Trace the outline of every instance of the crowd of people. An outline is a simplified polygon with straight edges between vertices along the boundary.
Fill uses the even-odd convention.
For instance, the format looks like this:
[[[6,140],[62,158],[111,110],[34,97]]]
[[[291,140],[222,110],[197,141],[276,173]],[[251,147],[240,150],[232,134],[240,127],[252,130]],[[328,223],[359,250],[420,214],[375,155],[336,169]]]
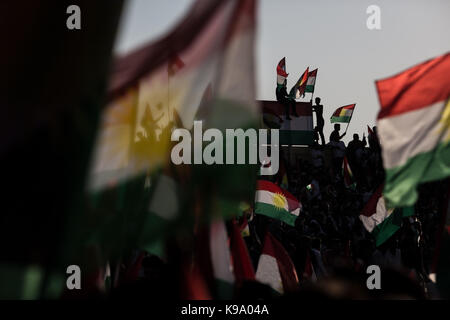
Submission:
[[[401,228],[383,244],[377,247],[374,238],[364,227],[359,218],[361,211],[373,193],[384,182],[384,171],[376,127],[371,128],[372,134],[360,140],[358,134],[345,146],[339,124],[335,124],[328,143],[323,140],[319,143],[320,134],[319,130],[313,145],[308,148],[311,157],[300,157],[293,161],[287,157],[286,149],[279,151],[283,169],[278,175],[261,177],[281,185],[301,202],[301,210],[294,227],[280,221],[254,212],[252,206],[242,211],[239,218],[225,222],[229,230],[235,222],[242,226],[247,223],[249,232],[243,235],[253,268],[257,270],[263,247],[266,232],[270,232],[286,249],[294,265],[299,281],[298,289],[287,293],[282,297],[367,299],[376,298],[411,298],[415,299],[436,298],[438,294],[429,276],[435,253],[437,232],[443,209],[443,198],[446,193],[447,184],[444,180],[421,185],[414,216],[403,219]],[[112,290],[111,298],[151,297],[158,298],[172,297],[186,289],[186,279],[180,276],[178,266],[184,263],[177,252],[168,260],[148,252],[139,251],[124,260],[117,277],[126,280],[133,267],[137,281],[123,281]],[[273,293],[267,285],[254,281],[245,281],[234,288],[233,297],[240,299],[273,298]],[[381,290],[369,290],[366,285],[367,269],[371,265],[378,265],[382,270]],[[354,182],[350,187],[344,183],[342,166],[345,156],[353,173]],[[200,285],[190,281],[191,290]],[[287,183],[283,178],[287,174]]]

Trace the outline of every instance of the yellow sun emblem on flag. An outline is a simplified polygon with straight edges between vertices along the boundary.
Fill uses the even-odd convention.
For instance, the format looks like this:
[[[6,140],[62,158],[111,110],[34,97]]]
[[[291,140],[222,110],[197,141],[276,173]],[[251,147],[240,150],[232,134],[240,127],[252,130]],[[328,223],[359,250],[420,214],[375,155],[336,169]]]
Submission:
[[[284,209],[286,204],[286,198],[281,193],[277,193],[273,195],[273,202],[274,206],[275,206],[280,209]]]
[[[445,106],[442,117],[440,121],[442,123],[442,127],[439,129],[440,133],[446,135],[443,138],[444,143],[448,143],[450,140],[450,99],[448,99]]]

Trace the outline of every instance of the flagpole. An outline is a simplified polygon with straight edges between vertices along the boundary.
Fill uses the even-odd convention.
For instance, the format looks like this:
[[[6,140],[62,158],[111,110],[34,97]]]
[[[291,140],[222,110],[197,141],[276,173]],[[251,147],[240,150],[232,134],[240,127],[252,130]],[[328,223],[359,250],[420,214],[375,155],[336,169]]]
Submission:
[[[350,123],[353,116],[353,111],[352,114],[346,128],[345,133],[346,134]],[[355,109],[356,105],[356,103],[354,107]]]

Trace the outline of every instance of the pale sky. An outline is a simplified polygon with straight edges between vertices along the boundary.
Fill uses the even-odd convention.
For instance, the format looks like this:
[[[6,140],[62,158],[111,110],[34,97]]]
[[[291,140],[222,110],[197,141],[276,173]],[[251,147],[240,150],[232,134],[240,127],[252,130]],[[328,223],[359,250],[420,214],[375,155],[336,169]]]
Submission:
[[[324,132],[327,142],[332,129],[329,119],[336,108],[348,104],[357,103],[345,142],[349,141],[354,133],[367,133],[367,124],[374,126],[379,106],[374,81],[390,76],[423,61],[450,51],[450,0],[310,0],[306,1],[294,0],[260,0],[258,8],[257,44],[255,50],[257,99],[275,100],[276,66],[279,60],[285,56],[288,74],[288,89],[290,89],[309,65],[310,69],[319,68],[315,88],[315,97],[321,97],[324,108],[325,128]],[[173,28],[193,2],[193,0],[130,0],[122,17],[122,25],[116,45],[116,54],[123,54],[149,41],[157,39]],[[381,10],[381,30],[368,30],[366,26],[367,15],[366,10],[369,5],[378,5]],[[341,124],[341,133],[346,125]],[[310,93],[305,98],[310,100]]]

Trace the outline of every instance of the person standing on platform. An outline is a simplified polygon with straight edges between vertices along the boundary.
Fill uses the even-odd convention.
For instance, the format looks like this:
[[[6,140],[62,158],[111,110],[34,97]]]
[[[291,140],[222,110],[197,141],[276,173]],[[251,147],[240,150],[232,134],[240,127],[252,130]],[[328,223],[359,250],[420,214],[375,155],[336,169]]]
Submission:
[[[316,97],[315,100],[316,105],[312,106],[312,110],[316,113],[316,125],[317,131],[320,136],[322,146],[323,145],[325,145],[325,140],[323,132],[324,125],[323,110],[323,105],[320,104],[321,100],[319,97]],[[312,105],[312,101],[311,99],[311,103]]]

